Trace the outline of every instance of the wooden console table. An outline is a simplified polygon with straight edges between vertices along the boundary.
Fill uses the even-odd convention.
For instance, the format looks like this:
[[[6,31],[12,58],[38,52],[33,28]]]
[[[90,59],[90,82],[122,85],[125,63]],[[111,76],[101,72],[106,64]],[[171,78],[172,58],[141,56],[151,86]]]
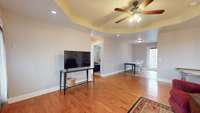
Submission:
[[[180,72],[181,76],[182,81],[183,80],[186,80],[186,77],[189,76],[199,76],[200,78],[200,69],[196,69],[186,68],[176,68],[176,70]]]
[[[63,86],[64,88],[64,96],[66,92],[67,87],[68,88],[66,84],[67,84],[67,77],[68,73],[78,72],[82,71],[86,71],[86,73],[87,81],[83,83],[88,83],[89,81],[89,70],[93,70],[93,72],[94,72],[94,68],[84,68],[80,69],[66,69],[60,70],[60,90],[61,92]],[[64,82],[62,86],[62,78],[64,78]],[[93,83],[94,81],[94,73],[93,74]],[[79,85],[81,84],[76,84]]]

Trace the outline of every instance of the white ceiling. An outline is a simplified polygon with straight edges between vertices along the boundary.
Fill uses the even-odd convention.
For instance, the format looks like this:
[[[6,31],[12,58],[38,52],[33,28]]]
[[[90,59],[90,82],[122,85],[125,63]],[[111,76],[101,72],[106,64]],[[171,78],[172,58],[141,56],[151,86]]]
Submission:
[[[0,7],[4,10],[10,11],[15,13],[27,16],[29,16],[36,19],[54,24],[62,25],[79,30],[90,33],[92,30],[89,29],[75,24],[71,22],[69,18],[67,17],[66,16],[53,0],[0,0]],[[128,42],[132,42],[138,38],[140,34],[147,44],[149,42],[156,42],[157,40],[157,38],[155,36],[155,32],[158,32],[155,30],[150,30],[152,31],[148,31],[141,34],[142,33],[124,34],[120,34],[120,37],[117,38],[122,38],[126,41]],[[95,34],[96,34],[108,37],[116,37],[116,34],[110,34],[95,32]],[[52,15],[49,11],[53,10],[57,11],[57,13],[56,15]]]
[[[200,0],[153,0],[148,6],[144,7],[140,7],[136,10],[139,11],[146,11],[159,9],[163,9],[166,11],[162,14],[158,15],[149,15],[141,14],[133,11],[133,15],[128,14],[114,11],[115,8],[123,8],[131,6],[132,2],[136,1],[136,0],[55,0],[58,5],[68,17],[70,17],[73,22],[89,28],[93,29],[97,31],[111,33],[129,33],[138,32],[155,28],[158,28],[166,26],[171,25],[177,24],[188,20],[200,15]],[[141,21],[138,23],[134,21],[132,22],[127,21],[134,16],[135,12],[140,18],[141,16]],[[115,22],[123,18],[128,16],[127,20],[121,22],[117,24]],[[147,0],[137,0],[137,1],[142,2]],[[196,2],[196,5],[191,5],[191,3],[193,3]]]
[[[57,6],[53,0],[0,0],[0,7],[7,10],[20,14],[37,18],[37,19],[41,19],[47,21],[48,21],[59,24],[65,24],[70,21],[69,20],[62,12]],[[50,15],[50,11],[52,10],[56,10],[57,11],[57,15]]]
[[[82,31],[87,32],[91,31],[88,28],[82,27],[79,25],[72,23],[71,21],[63,12],[57,5],[54,0],[0,0],[0,8],[7,11],[14,12],[14,13],[22,15],[31,17],[40,21],[46,22],[54,24],[66,26],[70,26],[70,28],[71,28]],[[50,12],[53,10],[54,10],[58,13],[56,15],[52,15]]]
[[[139,33],[131,34],[133,33],[127,34],[120,34],[119,36],[115,35],[111,35],[110,37],[114,37],[118,39],[122,39],[122,41],[132,44],[135,44],[135,42],[138,38],[142,38],[144,41],[144,43],[150,43],[157,42],[157,37],[159,30],[157,29],[153,29],[155,30],[151,30]]]

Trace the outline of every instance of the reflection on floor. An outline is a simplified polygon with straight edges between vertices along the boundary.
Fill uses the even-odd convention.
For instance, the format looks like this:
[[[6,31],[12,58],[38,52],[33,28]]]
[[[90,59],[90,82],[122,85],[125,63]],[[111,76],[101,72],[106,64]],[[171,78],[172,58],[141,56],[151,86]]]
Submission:
[[[153,79],[157,80],[157,76],[158,78],[157,73],[156,71],[145,71],[143,72],[141,73],[143,74],[138,74],[139,76],[151,79]]]
[[[17,103],[8,105],[3,111],[3,113],[126,113],[132,105],[134,103],[142,96],[168,105],[168,101],[169,95],[170,85],[166,83],[158,82],[157,80],[146,78],[141,77],[144,76],[149,76],[153,73],[149,73],[137,74],[136,76],[126,73],[122,73],[103,78],[98,78],[95,83],[91,83],[75,87],[68,90],[65,96],[59,91],[41,96]]]
[[[135,76],[144,77],[145,78],[157,80],[158,77],[157,72],[157,71],[143,71],[145,72],[140,72],[135,75]],[[130,75],[134,76],[131,72],[130,70],[129,72],[124,73],[127,75]]]

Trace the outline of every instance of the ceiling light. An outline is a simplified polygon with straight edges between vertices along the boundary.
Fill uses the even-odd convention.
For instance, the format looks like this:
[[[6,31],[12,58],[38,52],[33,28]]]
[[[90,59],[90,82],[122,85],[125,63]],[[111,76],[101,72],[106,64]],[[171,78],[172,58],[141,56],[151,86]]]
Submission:
[[[53,14],[57,14],[57,12],[53,10],[50,12]]]
[[[142,40],[138,40],[137,43],[142,43],[144,41]]]
[[[142,19],[142,17],[139,17],[138,19],[139,23]]]
[[[134,20],[134,18],[132,16],[130,19],[129,17],[129,21],[131,24]]]
[[[139,39],[135,40],[135,43],[143,43],[145,41],[141,38],[137,38]]]
[[[129,21],[131,24],[134,20],[135,21],[138,23],[143,19],[137,14],[135,14],[135,15],[130,18],[129,17]]]
[[[143,43],[145,41],[141,40],[137,40],[136,44],[137,43]]]
[[[143,19],[140,17],[135,21],[138,23]]]
[[[137,14],[136,13],[133,17],[134,20],[136,20],[141,17]]]

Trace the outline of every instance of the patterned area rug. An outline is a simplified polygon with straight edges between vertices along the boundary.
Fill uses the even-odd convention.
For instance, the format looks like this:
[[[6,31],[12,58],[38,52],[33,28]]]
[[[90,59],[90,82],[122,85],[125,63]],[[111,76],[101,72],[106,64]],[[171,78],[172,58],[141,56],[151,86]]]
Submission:
[[[139,97],[141,98],[139,99],[138,100],[131,108],[128,112],[129,113],[174,113],[170,107],[157,102],[151,100],[143,97]]]

